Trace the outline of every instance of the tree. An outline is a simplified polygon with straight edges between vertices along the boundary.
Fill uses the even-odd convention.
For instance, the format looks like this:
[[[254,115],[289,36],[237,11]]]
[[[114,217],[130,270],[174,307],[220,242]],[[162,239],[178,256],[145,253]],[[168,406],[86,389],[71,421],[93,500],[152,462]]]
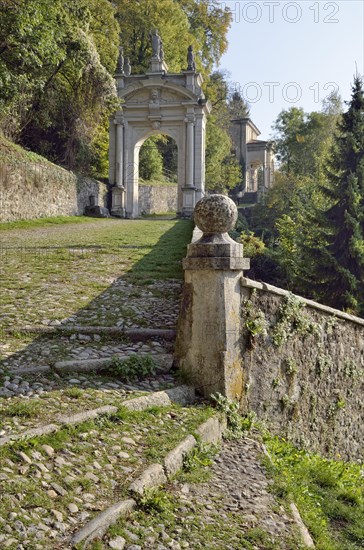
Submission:
[[[274,268],[274,279],[269,270],[265,272],[257,269],[257,266],[252,264],[259,276],[268,282],[282,286],[311,298],[315,297],[312,291],[312,272],[314,268],[314,260],[311,253],[311,248],[323,243],[320,229],[315,218],[317,208],[325,209],[330,203],[323,194],[316,180],[308,177],[290,175],[277,171],[275,179],[275,185],[267,192],[264,204],[259,204],[249,210],[249,228],[265,242],[267,248],[264,252],[265,257],[270,257],[269,269]]]
[[[228,103],[228,108],[229,114],[232,119],[236,118],[236,119],[249,117],[250,111],[249,106],[238,91],[234,91]]]
[[[177,145],[174,139],[165,135],[160,134],[149,137],[142,145],[139,154],[139,177],[146,180],[177,182],[178,160],[178,152]]]
[[[320,272],[322,268],[323,258],[318,259],[318,255],[325,247],[328,241],[322,226],[321,213],[330,210],[334,201],[326,190],[329,184],[326,166],[329,158],[338,120],[340,120],[342,109],[340,96],[333,94],[324,101],[322,111],[318,112],[306,113],[301,109],[293,108],[280,114],[275,124],[278,155],[281,165],[275,176],[275,185],[266,193],[264,205],[258,204],[249,211],[249,229],[262,238],[266,245],[265,253],[252,262],[254,275],[311,298],[325,299],[322,285],[316,285],[316,281],[321,281]]]
[[[114,79],[120,40],[124,48],[124,55],[130,57],[133,73],[144,72],[148,67],[151,54],[150,30],[157,27],[163,40],[166,59],[170,72],[186,70],[188,45],[192,45],[196,55],[197,70],[202,72],[207,87],[212,66],[218,63],[227,46],[227,32],[232,19],[230,10],[215,0],[93,0],[0,0],[1,11],[0,26],[0,131],[25,146],[67,167],[106,176],[107,170],[107,144],[108,118],[119,106]],[[228,153],[223,158],[225,173],[231,174],[231,164]]]
[[[300,144],[303,140],[305,121],[305,115],[302,108],[293,107],[287,111],[283,110],[279,115],[273,126],[275,133],[274,137],[276,154],[277,159],[281,164],[281,171],[288,173],[295,173],[300,172],[301,162],[301,156],[300,152],[302,148]]]
[[[67,53],[71,48],[71,44],[64,43],[63,37],[65,21],[62,20],[62,11],[59,1],[51,2],[47,0],[31,0],[23,3],[16,0],[8,0],[1,5],[0,32],[1,39],[0,50],[0,79],[1,83],[0,106],[0,121],[2,129],[9,137],[16,137],[31,106],[35,93],[41,93],[47,84],[64,63]]]
[[[228,99],[229,89],[226,74],[220,71],[215,71],[210,77],[207,88],[207,97],[211,101],[213,109],[207,121],[206,142],[206,187],[211,190],[222,192],[234,187],[241,181],[241,173],[239,164],[233,152],[233,146],[231,138],[228,131],[230,123],[230,116],[228,106]]]
[[[273,127],[275,134],[274,138],[277,159],[281,162],[280,170],[287,174],[307,176],[322,179],[324,175],[324,166],[326,162],[337,122],[341,115],[341,100],[337,94],[331,94],[323,103],[323,109],[319,112],[305,113],[302,108],[293,107],[287,111],[283,110],[279,115]]]
[[[228,44],[227,37],[228,30],[232,21],[232,14],[228,7],[216,0],[177,0],[177,2],[187,16],[189,24],[190,32],[195,38],[199,46],[197,51],[203,65],[206,75],[210,73],[214,64],[218,64],[221,57],[227,49]]]
[[[317,292],[328,303],[336,307],[360,313],[364,313],[364,97],[363,80],[357,75],[354,80],[351,99],[348,110],[343,116],[338,126],[338,132],[333,143],[328,169],[328,186],[323,186],[323,191],[333,204],[324,211],[319,219],[323,225],[323,230],[326,241],[325,246],[314,250],[317,268],[315,276]]]
[[[142,179],[147,180],[161,180],[163,175],[163,159],[161,154],[158,148],[158,136],[150,136],[143,144],[140,150],[139,157],[139,175]]]
[[[2,40],[0,48],[0,76],[3,83],[1,98],[1,128],[7,135],[54,161],[87,171],[99,169],[107,129],[106,118],[117,106],[115,83],[112,75],[117,59],[118,25],[114,18],[114,9],[108,0],[29,0],[22,2],[15,0],[6,0],[0,24]]]
[[[178,72],[186,69],[186,59],[188,46],[192,45],[196,54],[197,69],[207,76],[213,65],[218,63],[227,46],[226,35],[231,22],[231,14],[228,8],[222,7],[214,0],[115,0],[117,15],[121,31],[121,41],[125,51],[125,55],[130,57],[134,74],[142,73],[148,69],[151,53],[150,33],[153,28],[157,28],[163,41],[166,61],[171,72]]]

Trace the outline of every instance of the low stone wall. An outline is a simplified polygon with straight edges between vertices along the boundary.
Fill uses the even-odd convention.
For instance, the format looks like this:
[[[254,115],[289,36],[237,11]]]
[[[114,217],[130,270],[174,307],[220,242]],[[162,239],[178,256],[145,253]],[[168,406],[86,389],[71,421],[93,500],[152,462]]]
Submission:
[[[95,195],[95,203],[105,207],[107,191],[107,186],[101,182],[80,176],[49,163],[35,163],[27,162],[11,163],[7,161],[1,161],[0,172],[0,221],[4,222],[45,217],[58,216],[82,215],[91,195]]]
[[[78,215],[83,215],[86,206],[90,205],[90,196],[94,196],[95,205],[105,207],[107,208],[108,204],[108,188],[106,184],[97,180],[88,177],[82,176],[77,176],[77,207]]]
[[[249,266],[249,260],[243,256],[243,246],[232,240],[227,233],[234,225],[237,215],[236,207],[230,199],[221,195],[211,195],[203,198],[195,208],[194,217],[197,227],[183,263],[185,275],[177,332],[175,358],[181,371],[198,392],[207,398],[213,394],[220,393],[229,399],[239,402],[242,412],[255,412],[259,421],[268,426],[271,432],[284,436],[299,446],[335,458],[364,461],[364,319],[359,318],[292,294],[285,290],[245,278],[243,273]]]
[[[169,212],[177,212],[177,185],[151,186],[153,185],[139,185],[139,215],[146,214],[155,214]]]
[[[285,436],[295,443],[330,456],[364,460],[364,320],[295,296],[284,290],[242,278],[242,365],[245,389],[242,404],[245,411],[254,411],[260,421],[265,422],[273,432]]]

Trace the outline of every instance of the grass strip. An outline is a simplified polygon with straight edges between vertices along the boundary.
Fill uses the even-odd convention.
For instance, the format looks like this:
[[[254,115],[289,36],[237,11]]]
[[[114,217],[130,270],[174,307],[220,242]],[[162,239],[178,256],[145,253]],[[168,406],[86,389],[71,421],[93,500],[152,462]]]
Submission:
[[[316,454],[303,450],[298,449],[284,439],[266,435],[265,443],[272,460],[273,466],[266,460],[265,465],[273,479],[272,490],[274,494],[284,502],[294,501],[314,541],[317,550],[358,550],[364,548],[364,470],[362,465],[342,461],[339,456],[335,459],[328,459]]]

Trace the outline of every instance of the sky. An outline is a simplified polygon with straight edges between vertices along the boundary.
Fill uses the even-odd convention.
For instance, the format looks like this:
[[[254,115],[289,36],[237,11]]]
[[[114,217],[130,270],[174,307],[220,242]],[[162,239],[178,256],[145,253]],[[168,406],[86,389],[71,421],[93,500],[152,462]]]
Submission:
[[[261,132],[260,140],[272,137],[272,125],[282,109],[288,109],[293,106],[301,107],[307,112],[322,110],[322,100],[334,89],[338,90],[343,100],[349,100],[351,95],[351,86],[356,70],[364,76],[364,0],[338,0],[334,2],[309,0],[292,1],[264,0],[254,1],[246,0],[218,2],[229,7],[233,16],[233,22],[228,35],[229,46],[220,63],[219,69],[227,70],[234,89],[238,90],[250,105],[250,116]]]

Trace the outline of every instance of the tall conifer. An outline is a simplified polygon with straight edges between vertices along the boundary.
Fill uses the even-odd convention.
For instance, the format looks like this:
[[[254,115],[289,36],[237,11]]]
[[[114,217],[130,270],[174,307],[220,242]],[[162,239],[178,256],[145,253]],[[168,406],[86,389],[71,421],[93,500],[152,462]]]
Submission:
[[[325,234],[326,246],[316,251],[317,257],[317,270],[315,282],[319,288],[318,294],[328,303],[334,307],[364,314],[364,97],[363,80],[357,75],[354,80],[351,99],[348,111],[344,113],[338,125],[338,131],[334,141],[328,166],[328,177],[329,185],[323,189],[332,201],[332,206],[322,214],[323,230]]]

